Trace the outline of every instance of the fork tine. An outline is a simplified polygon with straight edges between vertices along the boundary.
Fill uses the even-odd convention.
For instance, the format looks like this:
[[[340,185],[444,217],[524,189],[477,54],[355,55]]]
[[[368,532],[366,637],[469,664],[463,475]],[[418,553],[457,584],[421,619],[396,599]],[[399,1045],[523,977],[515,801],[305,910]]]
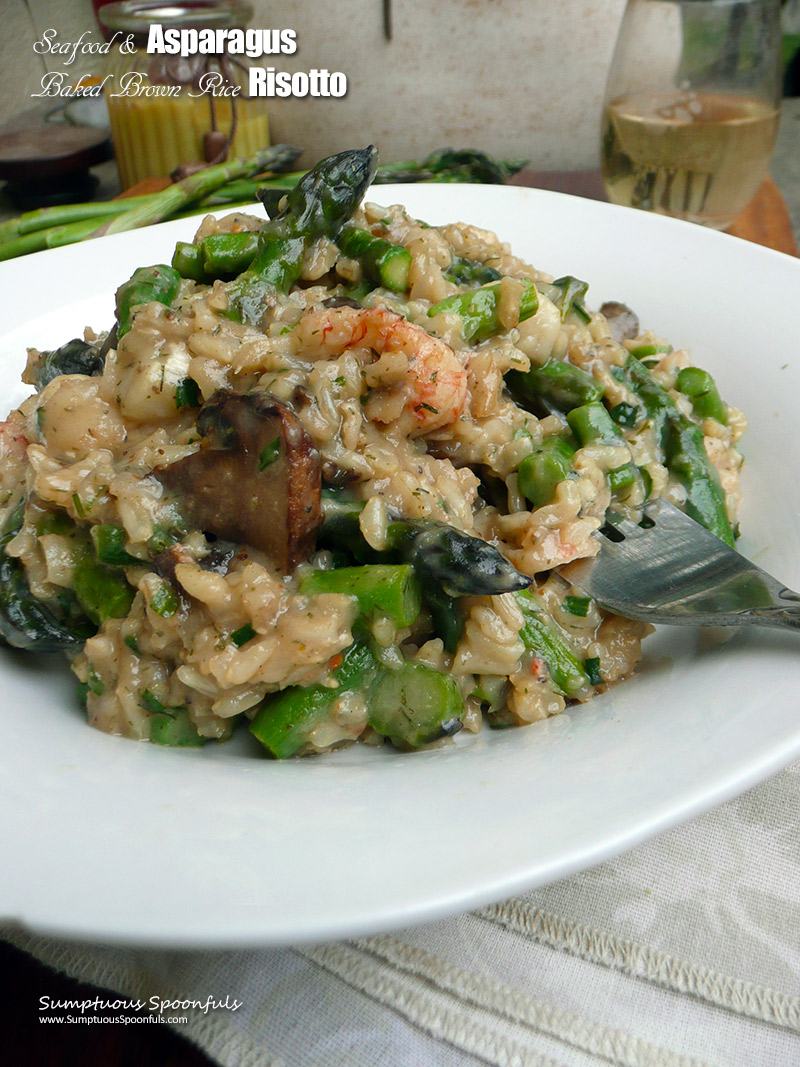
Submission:
[[[667,501],[658,500],[645,511],[651,526],[647,529],[619,516],[610,516],[605,527],[594,534],[601,547],[595,558],[571,565],[569,579],[603,607],[621,615],[652,622],[727,625],[754,623],[800,629],[800,596],[757,567]]]

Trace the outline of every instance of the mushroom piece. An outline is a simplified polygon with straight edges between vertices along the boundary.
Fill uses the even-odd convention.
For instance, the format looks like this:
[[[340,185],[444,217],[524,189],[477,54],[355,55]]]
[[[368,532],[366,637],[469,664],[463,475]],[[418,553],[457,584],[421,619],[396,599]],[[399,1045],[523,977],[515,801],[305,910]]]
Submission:
[[[187,522],[206,533],[228,541],[247,544],[265,552],[284,575],[309,556],[314,550],[316,530],[320,523],[321,463],[319,453],[297,417],[288,407],[262,391],[243,394],[221,388],[201,407],[196,426],[205,439],[199,451],[153,473],[164,487],[180,496],[180,509]]]
[[[608,301],[601,306],[600,313],[607,319],[612,338],[620,344],[626,339],[634,338],[639,334],[640,328],[638,315],[625,304],[614,301]]]

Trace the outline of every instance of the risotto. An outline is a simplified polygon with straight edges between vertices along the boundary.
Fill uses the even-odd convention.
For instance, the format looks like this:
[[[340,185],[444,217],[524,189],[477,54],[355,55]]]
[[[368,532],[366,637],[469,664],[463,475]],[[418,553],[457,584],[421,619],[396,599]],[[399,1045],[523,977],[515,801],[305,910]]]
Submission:
[[[522,260],[495,234],[460,221],[431,227],[399,207],[361,203],[376,163],[373,148],[325,159],[277,204],[265,196],[269,220],[240,212],[203,220],[193,242],[178,244],[171,263],[142,268],[117,291],[115,326],[108,335],[88,332],[53,352],[30,351],[23,379],[36,390],[0,427],[2,498],[0,628],[7,642],[20,648],[67,653],[90,724],[109,733],[181,747],[226,738],[241,721],[276,759],[319,752],[357,741],[414,750],[465,731],[534,723],[605,690],[634,672],[648,626],[605,612],[572,581],[572,563],[597,553],[596,532],[610,510],[641,522],[647,501],[666,496],[731,544],[739,501],[741,413],[722,402],[712,379],[618,303],[589,311],[586,284],[572,277],[554,278]]]

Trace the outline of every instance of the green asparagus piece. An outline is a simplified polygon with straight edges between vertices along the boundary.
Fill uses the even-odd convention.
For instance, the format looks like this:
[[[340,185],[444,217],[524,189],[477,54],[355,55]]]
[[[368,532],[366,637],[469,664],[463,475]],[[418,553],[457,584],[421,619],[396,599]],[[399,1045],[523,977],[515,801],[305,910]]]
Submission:
[[[172,261],[172,265],[182,277],[201,282],[209,282],[217,278],[234,277],[249,268],[259,249],[259,238],[256,232],[245,231],[233,233],[222,233],[210,235],[197,244],[178,241]]]
[[[153,301],[170,306],[177,295],[180,284],[180,276],[174,268],[165,264],[150,266],[137,269],[129,280],[119,287],[116,293],[117,337],[120,341],[131,328],[133,318],[133,309],[139,305]]]
[[[686,491],[685,509],[688,514],[733,548],[734,536],[725,505],[725,497],[718,475],[705,450],[702,430],[682,415],[671,415],[666,421],[664,439],[664,452],[666,465],[670,471],[682,484]]]
[[[172,258],[171,265],[182,278],[193,280],[200,283],[205,283],[211,280],[206,272],[202,251],[199,245],[189,242],[177,242]]]
[[[700,419],[713,418],[723,425],[727,424],[727,413],[726,406],[722,401],[715,382],[711,374],[699,368],[693,367],[688,367],[681,370],[678,374],[676,384],[677,389],[691,400],[694,413]]]
[[[567,412],[577,407],[597,401],[603,396],[604,388],[593,376],[569,363],[551,357],[542,366],[532,367],[527,371],[510,371],[505,376],[506,384],[513,398],[528,410],[552,410]]]
[[[119,568],[99,561],[89,545],[79,541],[76,546],[75,561],[72,577],[72,585],[78,601],[90,620],[98,625],[110,618],[121,618],[129,612],[136,591],[128,584]]]
[[[423,601],[431,617],[435,634],[442,639],[444,649],[451,654],[455,652],[464,633],[466,618],[464,609],[460,602],[460,598],[450,596],[437,584],[429,581],[423,588]]]
[[[150,720],[150,729],[149,740],[154,743],[171,747],[202,747],[206,740],[199,734],[190,719],[187,710],[183,708],[171,708],[162,713],[153,714]]]
[[[259,235],[259,251],[248,269],[228,287],[228,316],[250,323],[257,323],[263,314],[265,297],[275,293],[285,293],[300,276],[304,251],[313,240],[324,236],[335,240],[358,206],[375,173],[377,150],[372,146],[365,149],[340,153],[324,160],[301,178],[297,185],[286,194],[285,205],[278,215],[266,222]]]
[[[578,659],[566,646],[553,625],[546,617],[535,593],[527,589],[514,594],[523,613],[524,623],[520,636],[526,648],[542,658],[546,662],[550,678],[553,684],[562,695],[570,696],[589,685],[589,677]]]
[[[519,489],[528,500],[536,507],[546,506],[552,502],[557,485],[570,475],[575,448],[567,439],[557,436],[552,436],[544,439],[539,447],[521,462],[517,472]]]
[[[259,240],[257,233],[244,231],[236,233],[221,233],[208,236],[201,241],[200,246],[206,273],[213,278],[239,274],[250,266],[258,252]]]
[[[97,559],[101,563],[117,566],[133,566],[142,565],[144,561],[133,556],[125,550],[126,536],[125,532],[121,527],[110,524],[98,524],[91,527],[90,533]]]
[[[151,742],[172,747],[201,747],[204,743],[205,739],[199,735],[196,728],[189,718],[188,711],[184,706],[169,707],[163,704],[151,691],[146,689],[141,693],[139,702],[141,707],[151,713],[149,738]]]
[[[661,446],[666,466],[685,488],[687,495],[685,510],[693,518],[729,545],[733,546],[734,536],[725,505],[725,496],[716,469],[709,459],[704,446],[702,431],[679,411],[672,397],[661,387],[647,368],[631,355],[622,368],[613,373],[642,401]]]
[[[635,347],[630,350],[629,354],[639,360],[658,355],[669,354],[672,350],[672,346],[652,343]]]
[[[602,403],[595,401],[570,410],[566,417],[571,430],[582,447],[593,444],[622,445],[626,443],[624,438]]]
[[[377,616],[386,616],[398,627],[411,626],[418,616],[421,609],[421,592],[412,565],[375,564],[358,567],[346,567],[326,571],[316,570],[307,575],[301,582],[299,592],[304,595],[313,595],[327,593],[338,593],[354,597],[357,601],[360,615],[367,619]]]
[[[372,652],[365,642],[356,642],[344,652],[341,664],[333,672],[336,688],[320,685],[305,687],[291,687],[264,699],[250,725],[250,731],[274,758],[283,759],[293,756],[305,746],[313,729],[330,715],[333,706],[344,694],[356,690],[366,693],[379,667]]]
[[[500,332],[502,328],[498,316],[500,293],[500,282],[460,294],[455,294],[440,301],[428,310],[428,316],[433,317],[444,312],[455,312],[461,317],[463,334],[466,341],[477,343]],[[523,321],[535,314],[538,308],[538,295],[533,282],[526,280],[520,300],[519,321]]]
[[[0,635],[13,647],[44,652],[73,651],[95,633],[96,628],[81,610],[74,596],[66,594],[58,600],[46,603],[37,600],[31,592],[23,566],[18,559],[8,556],[6,547],[20,529],[24,520],[24,500],[9,514],[0,536]]]
[[[337,241],[339,247],[345,256],[359,261],[365,274],[374,282],[394,292],[403,293],[407,291],[412,258],[408,249],[372,234],[349,223],[342,230]]]
[[[416,748],[457,732],[462,728],[464,702],[455,679],[451,676],[421,663],[406,662],[398,667],[381,669],[368,695],[368,712],[370,725],[381,735],[387,737],[397,746],[403,748]]]
[[[300,153],[295,149],[279,145],[261,150],[247,159],[231,161],[201,170],[185,179],[148,196],[118,201],[125,209],[117,213],[103,208],[101,212],[102,220],[95,214],[82,219],[28,232],[0,243],[0,260],[47,248],[57,247],[87,239],[138,228],[170,218],[235,179],[291,165]],[[55,208],[50,220],[57,218]]]
[[[562,605],[565,611],[577,617],[586,617],[592,600],[588,597],[583,597],[567,595],[563,600]]]
[[[636,483],[638,472],[636,465],[631,462],[608,472],[607,476],[609,487],[614,494],[619,495],[624,489],[629,489]]]

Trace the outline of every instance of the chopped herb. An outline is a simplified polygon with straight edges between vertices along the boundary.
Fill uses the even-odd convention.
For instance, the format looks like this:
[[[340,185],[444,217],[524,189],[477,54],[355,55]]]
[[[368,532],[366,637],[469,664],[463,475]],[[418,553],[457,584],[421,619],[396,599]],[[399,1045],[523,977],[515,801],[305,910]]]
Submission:
[[[590,598],[586,597],[565,596],[563,603],[564,609],[569,613],[575,616],[586,617],[590,603]]]
[[[241,647],[255,637],[256,633],[254,629],[250,623],[247,623],[231,634],[231,640],[237,647]]]
[[[83,504],[78,494],[73,492],[72,497],[72,501],[74,509],[79,518],[86,518],[86,512]]]
[[[591,684],[594,685],[599,685],[603,683],[603,679],[600,670],[600,661],[599,657],[587,657],[584,662],[584,668]]]
[[[167,708],[149,689],[144,689],[140,695],[139,703],[141,707],[153,714],[164,714],[173,717],[178,708]]]
[[[262,471],[273,463],[278,459],[280,452],[280,438],[276,437],[273,441],[268,444],[259,454],[259,471]]]
[[[201,393],[198,384],[192,378],[186,377],[177,384],[175,394],[175,403],[177,410],[186,407],[194,407],[198,406],[201,398]]]
[[[90,532],[98,560],[109,565],[120,566],[131,566],[140,565],[142,561],[131,555],[125,550],[126,535],[122,528],[112,524],[99,524],[92,527]]]
[[[429,411],[434,414],[439,414],[439,409],[436,408],[424,402],[422,402],[416,406],[419,408]]]
[[[141,651],[136,637],[132,635],[124,636],[124,644],[132,650],[137,656],[141,656]]]
[[[167,618],[174,616],[177,612],[179,607],[179,603],[177,595],[166,582],[162,582],[154,594],[150,602],[150,607],[154,612],[162,617]]]
[[[88,665],[88,678],[87,682],[88,688],[93,694],[100,696],[105,692],[105,686],[98,672],[91,662]]]
[[[177,542],[178,538],[167,528],[159,524],[154,526],[153,532],[147,543],[149,549],[153,554],[157,555],[173,544]]]

